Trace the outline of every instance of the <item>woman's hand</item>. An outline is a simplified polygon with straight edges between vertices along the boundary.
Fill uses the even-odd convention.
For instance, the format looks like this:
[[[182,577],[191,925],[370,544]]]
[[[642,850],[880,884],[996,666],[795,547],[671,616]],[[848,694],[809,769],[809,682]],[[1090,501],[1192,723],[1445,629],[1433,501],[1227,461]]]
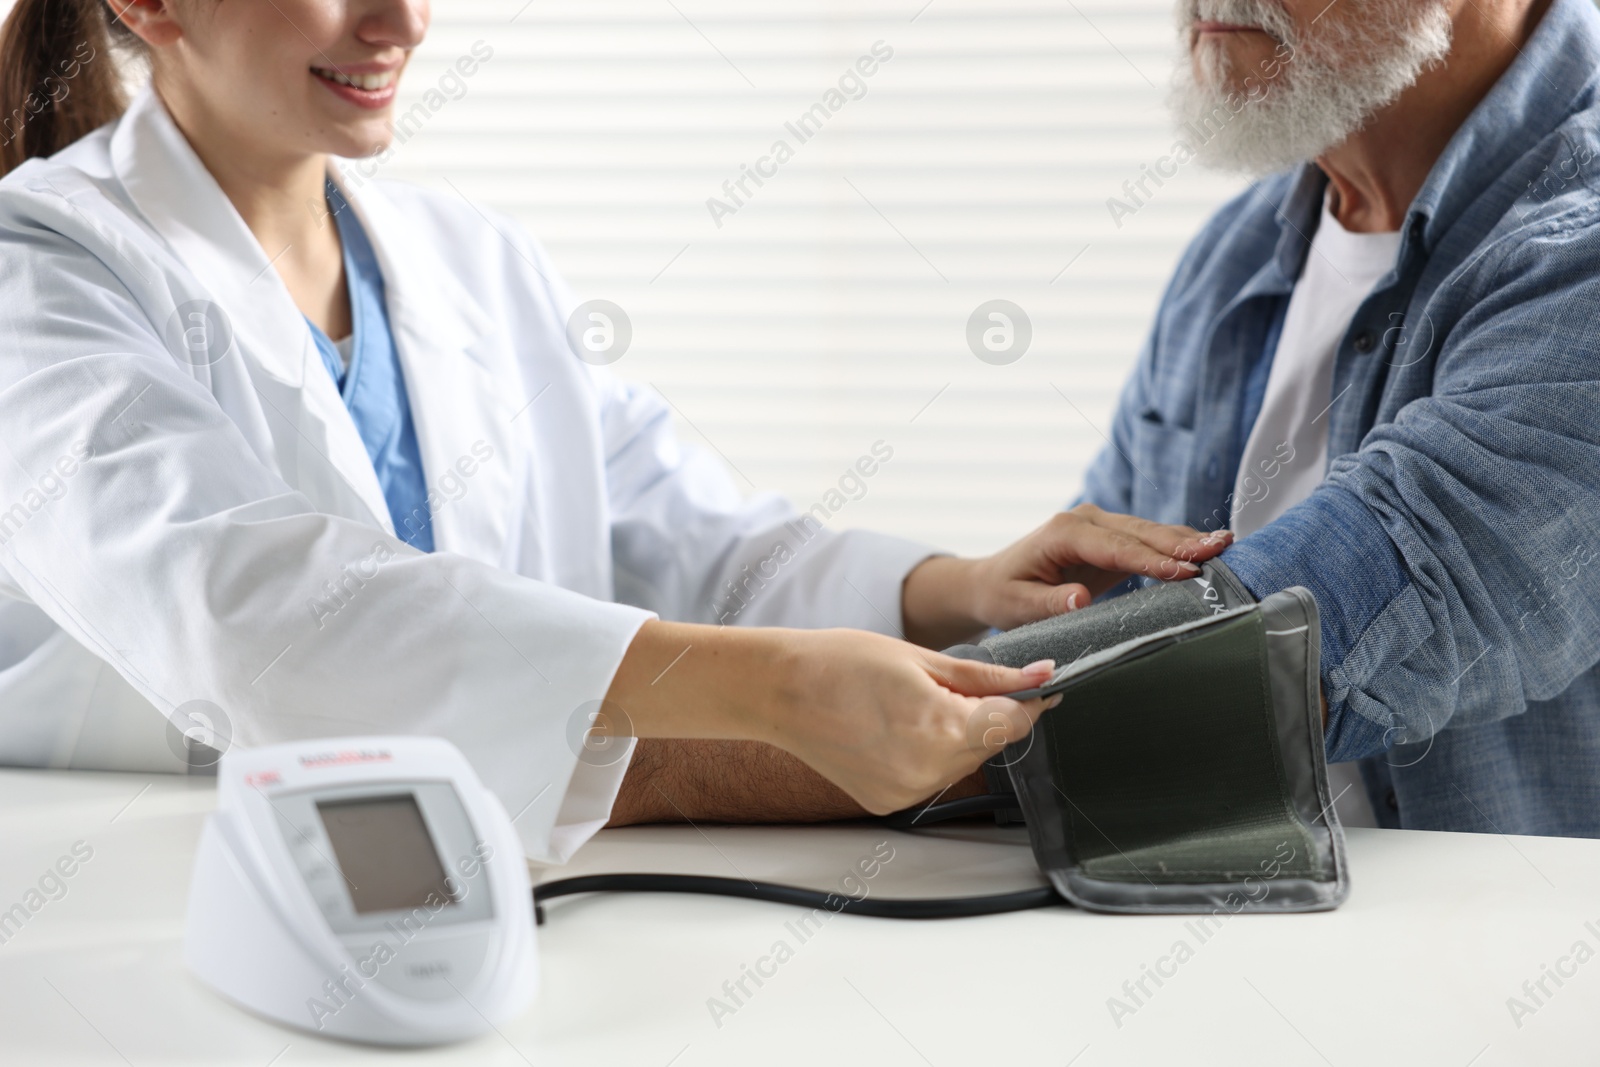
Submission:
[[[790,631],[792,642],[779,672],[785,683],[773,689],[773,702],[763,716],[765,740],[796,755],[875,815],[900,810],[952,786],[1008,744],[1026,737],[1040,714],[1061,698],[1017,702],[997,695],[1038,686],[1050,677],[1055,664],[1045,660],[1019,669],[948,657],[876,634],[848,630]]]
[[[696,738],[767,742],[799,758],[872,813],[888,813],[927,799],[972,773],[985,759],[1025,736],[1050,701],[1015,702],[997,695],[1036,687],[1049,677],[1054,666],[1047,661],[1016,669],[951,658],[888,637],[860,631],[714,627],[652,621],[641,627],[619,668],[588,738],[621,734],[650,738]],[[736,791],[748,788],[736,766],[705,774],[705,789]],[[684,817],[693,818],[702,805],[692,799],[674,800]],[[761,787],[781,791],[790,784],[772,780]]]
[[[1135,573],[1167,580],[1189,578],[1200,572],[1197,564],[1218,555],[1232,543],[1231,530],[1207,535],[1187,527],[1159,524],[1131,516],[1110,513],[1088,503],[1055,515],[1034,531],[991,557],[973,560],[932,557],[913,570],[903,585],[902,611],[908,639],[927,647],[947,647],[991,626],[1003,630],[1086,606],[1098,595]]]

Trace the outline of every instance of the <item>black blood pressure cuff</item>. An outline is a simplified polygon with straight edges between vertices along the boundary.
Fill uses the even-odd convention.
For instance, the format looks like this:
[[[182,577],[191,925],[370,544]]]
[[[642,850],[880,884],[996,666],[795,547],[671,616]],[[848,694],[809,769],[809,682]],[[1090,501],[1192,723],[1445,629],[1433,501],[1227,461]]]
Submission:
[[[1122,912],[1288,912],[1333,909],[1346,898],[1349,885],[1342,830],[1332,810],[1324,753],[1318,670],[1320,636],[1316,603],[1310,592],[1297,586],[1257,601],[1224,565],[1213,560],[1196,579],[1157,585],[948,651],[952,654],[1015,666],[1050,657],[1059,666],[1041,694],[1064,693],[1063,703],[1045,714],[1030,735],[986,764],[993,792],[1015,790],[1036,859],[1060,895],[1083,908]]]

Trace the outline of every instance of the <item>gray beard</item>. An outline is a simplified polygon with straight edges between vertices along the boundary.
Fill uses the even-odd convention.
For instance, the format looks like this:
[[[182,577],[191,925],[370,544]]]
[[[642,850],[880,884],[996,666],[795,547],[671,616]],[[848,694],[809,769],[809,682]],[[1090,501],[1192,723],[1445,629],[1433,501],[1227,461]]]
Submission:
[[[1338,0],[1345,11],[1330,10],[1309,34],[1299,37],[1284,10],[1271,0],[1179,0],[1179,20],[1182,45],[1168,103],[1199,163],[1216,169],[1260,176],[1311,160],[1342,143],[1450,53],[1452,22],[1442,0]],[[1210,20],[1260,26],[1294,50],[1279,48],[1279,66],[1274,76],[1253,69],[1252,97],[1226,88],[1230,63],[1220,50],[1201,43],[1193,58],[1188,49],[1188,26],[1201,15]],[[1197,80],[1193,66],[1198,64],[1203,76]]]

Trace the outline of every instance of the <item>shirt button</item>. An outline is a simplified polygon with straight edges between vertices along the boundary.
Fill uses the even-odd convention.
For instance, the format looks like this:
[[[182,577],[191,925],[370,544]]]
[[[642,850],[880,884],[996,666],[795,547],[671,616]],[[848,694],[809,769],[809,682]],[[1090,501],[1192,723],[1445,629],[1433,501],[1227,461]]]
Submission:
[[[1363,330],[1354,337],[1354,347],[1356,352],[1364,355],[1370,353],[1375,346],[1375,337],[1371,330]]]
[[[1397,796],[1395,791],[1391,788],[1388,792],[1385,798],[1385,804],[1391,810],[1397,812],[1399,811]]]
[[[1213,481],[1220,477],[1220,461],[1218,457],[1212,456],[1209,461],[1206,472],[1207,478]]]

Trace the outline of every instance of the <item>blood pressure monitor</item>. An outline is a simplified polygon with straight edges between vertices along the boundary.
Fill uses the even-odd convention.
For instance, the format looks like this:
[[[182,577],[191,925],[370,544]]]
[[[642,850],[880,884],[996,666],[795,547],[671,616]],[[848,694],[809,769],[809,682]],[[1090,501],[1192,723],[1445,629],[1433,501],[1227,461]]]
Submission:
[[[457,749],[443,740],[413,736],[302,742],[228,752],[219,765],[218,808],[205,824],[192,877],[185,941],[186,961],[204,982],[249,1010],[296,1027],[350,1040],[393,1045],[435,1044],[474,1036],[524,1011],[537,989],[537,963],[527,867],[512,822]]]

